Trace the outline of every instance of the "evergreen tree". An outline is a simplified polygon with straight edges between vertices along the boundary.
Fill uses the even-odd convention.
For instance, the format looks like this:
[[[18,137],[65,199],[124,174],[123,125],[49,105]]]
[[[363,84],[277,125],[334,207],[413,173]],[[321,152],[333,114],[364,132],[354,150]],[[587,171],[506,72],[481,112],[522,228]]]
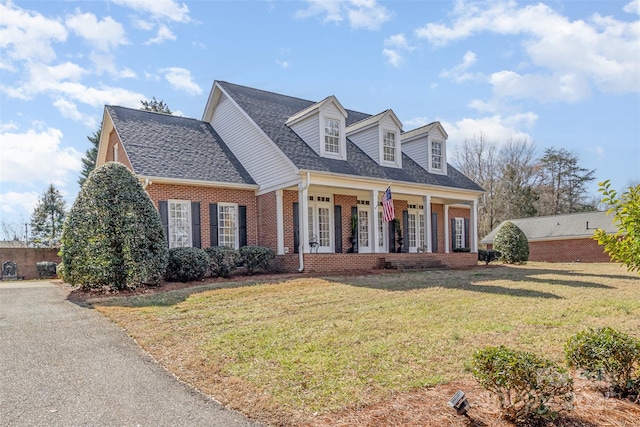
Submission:
[[[81,175],[77,182],[81,188],[85,181],[93,169],[95,169],[99,143],[102,126],[100,128],[91,136],[87,136],[87,139],[92,143],[92,147],[86,151],[85,156],[81,159],[82,165]]]
[[[81,285],[86,288],[109,288],[113,289],[134,288],[141,284],[157,284],[166,268],[168,255],[163,227],[158,213],[151,200],[134,174],[122,164],[115,162],[108,162],[94,170],[87,179],[69,213],[61,240],[62,244],[60,252],[63,268],[63,279],[73,285]]]
[[[66,215],[66,203],[59,191],[52,183],[50,185],[39,200],[32,214],[30,228],[31,226],[32,243],[38,247],[53,247],[57,246],[62,234],[64,220]]]
[[[141,109],[147,111],[151,111],[171,115],[172,113],[167,104],[165,104],[163,100],[158,101],[154,96],[151,100],[141,100],[142,105]]]

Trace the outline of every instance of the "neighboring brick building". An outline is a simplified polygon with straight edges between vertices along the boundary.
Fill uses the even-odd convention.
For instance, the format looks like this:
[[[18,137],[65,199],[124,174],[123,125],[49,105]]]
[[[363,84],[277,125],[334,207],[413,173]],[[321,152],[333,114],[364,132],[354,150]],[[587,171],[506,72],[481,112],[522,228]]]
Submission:
[[[529,261],[560,262],[607,262],[611,260],[602,247],[592,238],[596,229],[602,229],[609,233],[613,233],[617,231],[612,221],[612,217],[601,211],[570,214],[509,220],[523,231],[529,242]],[[498,231],[507,220],[490,232],[481,242],[491,248],[495,237]]]
[[[274,248],[284,270],[293,270],[305,268],[346,270],[376,267],[389,254],[397,251],[422,253],[418,256],[437,258],[450,265],[475,265],[474,255],[453,253],[457,248],[477,253],[477,199],[483,190],[446,162],[446,133],[439,121],[404,133],[401,122],[390,109],[373,116],[345,109],[334,96],[315,102],[223,82],[215,81],[201,120],[106,105],[97,159],[98,166],[110,160],[122,162],[136,174],[159,211],[169,246],[228,246],[259,245]],[[390,185],[396,221],[383,222],[382,202],[385,191]],[[404,238],[401,246],[396,240],[398,225]],[[355,241],[352,245],[352,223],[355,228]]]

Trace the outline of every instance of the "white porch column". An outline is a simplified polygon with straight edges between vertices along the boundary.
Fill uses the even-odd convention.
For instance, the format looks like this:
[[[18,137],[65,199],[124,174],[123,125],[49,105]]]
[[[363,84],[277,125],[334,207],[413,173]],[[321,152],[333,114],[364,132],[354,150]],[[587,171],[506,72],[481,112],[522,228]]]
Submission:
[[[371,202],[370,211],[371,218],[370,223],[370,234],[372,233],[373,238],[370,240],[373,245],[370,252],[376,253],[380,251],[379,242],[379,236],[378,232],[380,225],[378,216],[379,210],[378,191],[373,189],[370,193],[370,204]]]
[[[470,238],[472,238],[471,243],[471,252],[478,252],[478,222],[477,218],[478,214],[477,212],[478,208],[478,200],[474,199],[472,206],[471,215],[472,230]]]
[[[303,184],[299,184],[299,199],[298,203],[299,209],[299,224],[300,228],[299,233],[299,253],[309,253],[309,235],[308,212],[308,183]]]
[[[424,238],[424,244],[427,253],[432,253],[432,229],[431,224],[432,220],[431,215],[431,197],[432,196],[428,195],[423,198],[424,214],[423,234]]]
[[[283,221],[284,223],[283,215],[284,217],[283,208],[283,190],[276,190],[275,194],[276,196],[276,217],[277,239],[277,255],[284,255],[284,228]]]
[[[450,252],[449,247],[449,206],[445,204],[444,207],[444,237],[445,253],[449,253]]]

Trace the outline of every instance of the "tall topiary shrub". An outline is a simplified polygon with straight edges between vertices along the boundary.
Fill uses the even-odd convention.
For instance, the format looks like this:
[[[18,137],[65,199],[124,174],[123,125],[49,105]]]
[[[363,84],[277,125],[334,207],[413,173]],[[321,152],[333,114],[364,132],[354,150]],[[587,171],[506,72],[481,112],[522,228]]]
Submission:
[[[79,285],[85,288],[109,288],[113,289],[134,288],[141,284],[158,284],[166,268],[168,255],[164,233],[159,215],[148,195],[132,172],[120,163],[109,162],[95,169],[86,180],[66,219],[64,226],[60,253],[64,274],[64,279],[72,285]]]
[[[524,264],[528,260],[529,254],[529,250],[528,239],[521,229],[511,222],[506,222],[498,231],[493,243],[493,248],[497,251],[501,253],[500,260],[509,264]]]

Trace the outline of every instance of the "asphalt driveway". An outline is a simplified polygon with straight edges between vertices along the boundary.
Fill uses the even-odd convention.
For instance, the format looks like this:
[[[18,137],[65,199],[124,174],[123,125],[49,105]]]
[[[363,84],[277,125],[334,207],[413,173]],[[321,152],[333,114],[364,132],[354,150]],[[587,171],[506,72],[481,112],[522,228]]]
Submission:
[[[80,307],[66,300],[65,292],[54,284],[41,282],[0,282],[0,426],[214,426],[237,427],[259,426],[238,413],[227,409],[186,386],[158,365],[145,353],[119,328],[94,310]]]

